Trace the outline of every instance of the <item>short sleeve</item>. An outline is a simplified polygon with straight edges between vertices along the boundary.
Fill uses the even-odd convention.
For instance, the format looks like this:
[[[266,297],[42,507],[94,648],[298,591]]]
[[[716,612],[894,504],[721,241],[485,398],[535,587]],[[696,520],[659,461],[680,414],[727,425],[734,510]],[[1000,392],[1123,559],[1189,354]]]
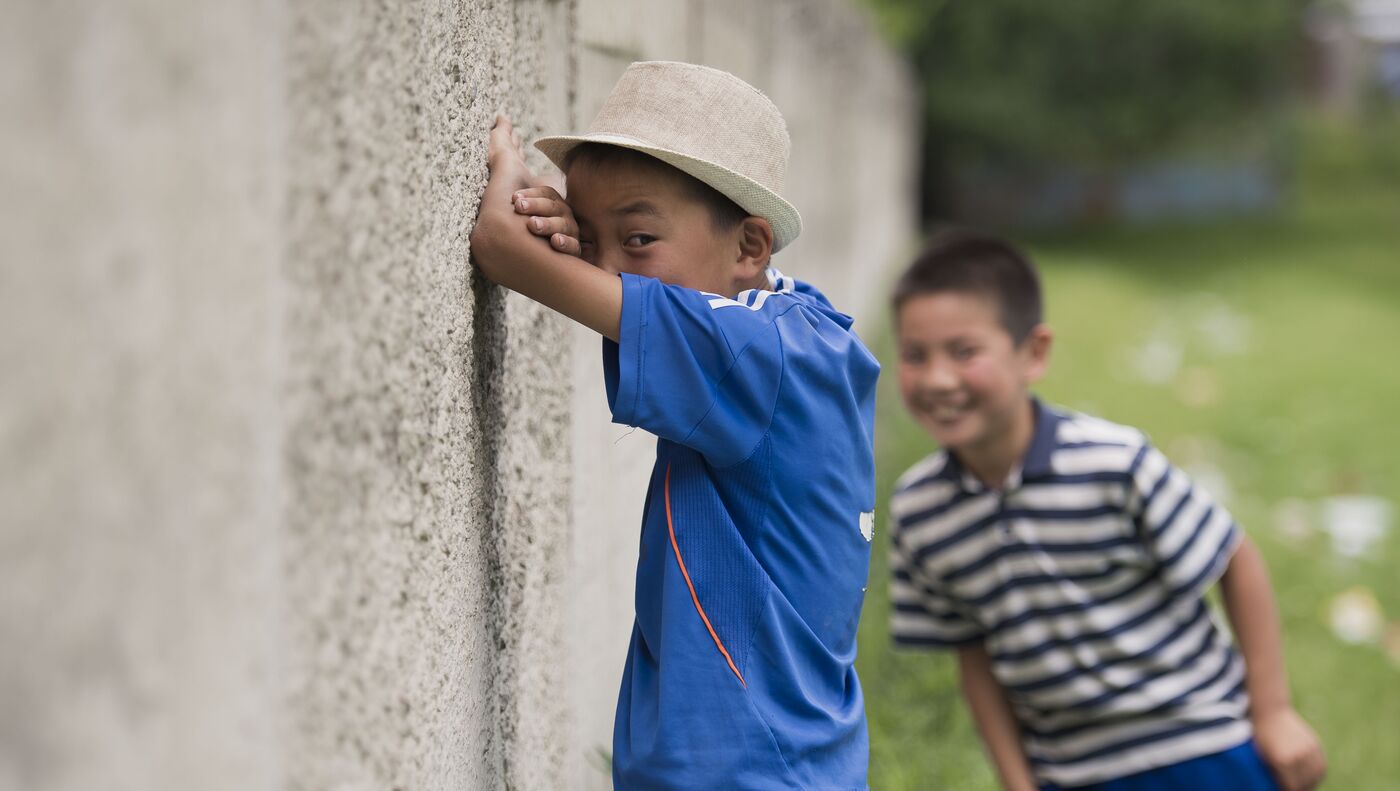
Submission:
[[[969,617],[958,603],[919,571],[915,562],[899,540],[898,525],[894,533],[890,555],[891,636],[897,646],[923,648],[949,648],[980,642],[984,637],[984,630]]]
[[[608,400],[614,422],[640,427],[662,438],[696,449],[716,466],[727,466],[746,459],[768,431],[776,405],[783,366],[781,339],[774,320],[785,305],[761,294],[747,303],[670,284],[651,278],[623,274],[623,300],[619,342],[604,341],[604,363]]]
[[[1197,485],[1182,471],[1170,463],[1162,453],[1150,445],[1145,445],[1134,458],[1128,504],[1141,536],[1163,579],[1174,595],[1185,597],[1199,597],[1221,577],[1242,537],[1240,529],[1226,509],[1213,501],[1209,493]]]

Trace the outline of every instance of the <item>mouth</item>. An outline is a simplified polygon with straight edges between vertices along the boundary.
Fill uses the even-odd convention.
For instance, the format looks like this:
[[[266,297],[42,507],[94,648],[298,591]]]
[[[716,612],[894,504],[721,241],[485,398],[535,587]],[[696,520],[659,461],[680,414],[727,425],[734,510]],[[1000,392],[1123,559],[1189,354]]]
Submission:
[[[971,411],[972,404],[965,402],[958,402],[954,403],[925,401],[920,407],[923,414],[936,423],[948,425],[957,423]]]

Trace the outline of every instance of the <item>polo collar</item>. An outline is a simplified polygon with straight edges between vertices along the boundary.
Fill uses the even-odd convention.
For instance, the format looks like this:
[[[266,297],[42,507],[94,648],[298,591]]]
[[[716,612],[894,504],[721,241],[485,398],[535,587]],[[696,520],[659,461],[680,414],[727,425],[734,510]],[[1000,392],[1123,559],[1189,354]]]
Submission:
[[[1058,427],[1063,418],[1059,413],[1047,407],[1037,398],[1031,398],[1035,423],[1031,442],[1020,463],[1013,467],[1006,483],[1006,491],[1017,490],[1025,479],[1038,477],[1052,472],[1051,458],[1058,445]],[[955,455],[945,450],[945,463],[936,477],[950,481],[970,493],[979,493],[989,488],[969,470],[965,468]]]
[[[1022,477],[1038,477],[1052,472],[1051,458],[1058,445],[1058,427],[1063,418],[1059,413],[1047,407],[1038,398],[1032,397],[1032,403],[1035,416],[1035,426],[1032,440],[1021,465]]]

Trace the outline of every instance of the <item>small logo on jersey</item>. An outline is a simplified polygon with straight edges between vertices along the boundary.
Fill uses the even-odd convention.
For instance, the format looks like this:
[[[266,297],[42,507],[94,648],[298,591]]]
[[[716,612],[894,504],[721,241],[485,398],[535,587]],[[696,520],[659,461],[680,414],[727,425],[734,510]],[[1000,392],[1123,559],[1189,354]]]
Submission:
[[[874,512],[864,512],[860,514],[859,523],[860,532],[867,542],[873,541]]]

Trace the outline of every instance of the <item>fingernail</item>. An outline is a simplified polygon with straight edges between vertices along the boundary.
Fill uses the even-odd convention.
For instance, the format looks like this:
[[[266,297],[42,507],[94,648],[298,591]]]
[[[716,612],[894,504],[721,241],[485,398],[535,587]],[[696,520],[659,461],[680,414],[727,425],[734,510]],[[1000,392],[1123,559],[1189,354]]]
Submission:
[[[518,207],[522,212],[528,208],[528,201],[524,199],[518,199]]]
[[[542,218],[533,218],[532,223],[533,227],[537,230],[541,230],[543,227],[543,222]]]

